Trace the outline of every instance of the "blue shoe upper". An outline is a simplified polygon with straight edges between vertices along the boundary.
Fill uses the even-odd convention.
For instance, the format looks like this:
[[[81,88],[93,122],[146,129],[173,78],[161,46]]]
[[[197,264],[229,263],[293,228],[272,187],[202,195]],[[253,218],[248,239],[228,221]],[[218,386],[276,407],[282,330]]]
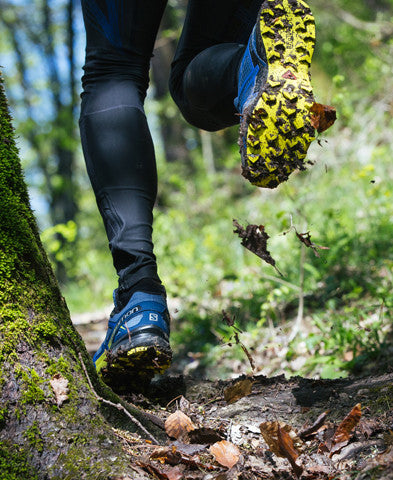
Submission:
[[[254,100],[258,94],[258,89],[255,88],[259,80],[264,82],[267,71],[267,63],[261,58],[265,55],[263,45],[261,39],[258,43],[258,35],[260,39],[259,28],[255,25],[251,34],[239,68],[238,79],[238,96],[234,99],[234,104],[238,112],[242,113],[246,105]]]
[[[94,363],[107,350],[113,349],[120,342],[142,327],[153,327],[161,337],[167,340],[169,339],[169,314],[166,301],[163,296],[139,292],[134,292],[126,306],[119,312],[111,316],[108,323],[108,330],[105,339],[96,353],[93,358]]]

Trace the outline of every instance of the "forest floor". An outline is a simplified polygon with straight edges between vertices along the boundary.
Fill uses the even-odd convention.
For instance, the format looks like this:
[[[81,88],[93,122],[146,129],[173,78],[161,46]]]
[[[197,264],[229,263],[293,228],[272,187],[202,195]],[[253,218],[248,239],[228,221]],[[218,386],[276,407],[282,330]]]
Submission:
[[[129,454],[138,479],[153,478],[161,480],[288,479],[393,479],[393,372],[357,379],[315,380],[298,377],[287,379],[282,376],[270,378],[263,376],[243,377],[227,382],[212,382],[181,376],[165,375],[153,383],[146,394],[131,394],[123,398],[146,412],[168,435],[166,442],[156,442],[119,430],[115,433],[124,440],[124,450]]]
[[[120,429],[114,431],[123,441],[124,449],[129,455],[138,479],[180,480],[285,479],[349,479],[354,480],[393,479],[393,370],[384,365],[385,374],[376,368],[372,375],[332,380],[295,377],[287,379],[283,376],[246,375],[227,381],[210,381],[202,379],[200,373],[193,377],[176,373],[181,370],[175,368],[152,383],[148,391],[122,396],[125,400],[145,412],[167,435],[167,442],[148,440]],[[91,352],[99,345],[106,324],[105,315],[101,314],[94,320],[91,315],[77,320],[77,326]]]

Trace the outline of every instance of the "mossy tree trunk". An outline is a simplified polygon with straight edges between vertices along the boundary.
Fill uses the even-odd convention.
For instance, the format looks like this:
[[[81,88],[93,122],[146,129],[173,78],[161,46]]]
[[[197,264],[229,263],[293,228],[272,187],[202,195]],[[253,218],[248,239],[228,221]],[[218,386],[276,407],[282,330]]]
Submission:
[[[102,403],[95,393],[118,404],[119,399],[100,382],[80,337],[71,324],[68,310],[39,239],[37,227],[31,210],[15,143],[13,129],[1,78],[0,79],[0,369],[0,478],[5,479],[92,479],[125,478],[131,472],[129,459],[122,449],[122,443],[112,430],[113,425],[135,431],[135,424],[122,412]],[[59,407],[50,381],[57,376],[68,381],[68,398]],[[150,432],[158,433],[139,411],[126,407]],[[90,387],[81,362],[82,358],[94,388]]]

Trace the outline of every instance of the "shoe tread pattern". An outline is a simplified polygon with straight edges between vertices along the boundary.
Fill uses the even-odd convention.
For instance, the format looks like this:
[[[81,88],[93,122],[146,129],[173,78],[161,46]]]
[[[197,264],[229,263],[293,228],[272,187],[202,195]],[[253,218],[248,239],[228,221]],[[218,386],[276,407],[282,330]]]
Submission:
[[[130,348],[125,347],[117,349],[114,353],[109,351],[106,352],[106,365],[100,370],[100,374],[104,382],[117,392],[128,391],[140,391],[143,387],[147,386],[155,375],[164,373],[169,367],[171,363],[172,355],[170,349],[166,350],[160,346],[149,345]]]
[[[243,113],[240,131],[240,147],[243,164],[243,175],[252,183],[261,187],[274,188],[287,179],[294,170],[305,170],[305,160],[308,147],[315,138],[315,131],[311,124],[310,109],[315,100],[312,92],[310,68],[315,42],[315,23],[310,8],[303,0],[267,0],[261,8],[259,22],[260,37],[265,49],[268,66],[268,77],[256,99]]]

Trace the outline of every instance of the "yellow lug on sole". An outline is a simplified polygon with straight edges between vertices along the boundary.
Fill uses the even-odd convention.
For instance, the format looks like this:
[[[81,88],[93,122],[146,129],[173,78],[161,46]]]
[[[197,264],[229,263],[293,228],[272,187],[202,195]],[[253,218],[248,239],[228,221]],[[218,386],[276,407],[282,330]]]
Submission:
[[[243,162],[243,175],[253,184],[261,187],[274,188],[286,180],[293,171],[305,169],[304,160],[310,144],[315,138],[315,130],[311,124],[310,108],[314,101],[309,70],[315,43],[315,23],[310,9],[304,0],[269,0],[260,11],[259,28],[266,53],[268,65],[267,80],[258,95],[258,99],[243,114],[240,131],[240,146]],[[263,128],[259,127],[263,117]],[[258,155],[255,151],[258,144]]]

